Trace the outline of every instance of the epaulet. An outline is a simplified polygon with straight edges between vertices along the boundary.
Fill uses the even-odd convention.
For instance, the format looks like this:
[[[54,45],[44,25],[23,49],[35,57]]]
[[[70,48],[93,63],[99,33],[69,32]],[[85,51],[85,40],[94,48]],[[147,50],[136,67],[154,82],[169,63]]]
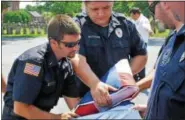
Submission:
[[[76,16],[74,19],[76,23],[77,22],[78,23],[80,27],[82,27],[86,21],[87,14],[85,12],[81,12],[83,13],[80,13],[77,15]]]
[[[22,54],[19,56],[19,60],[26,61],[31,60],[35,61],[39,63],[42,63],[44,61],[44,57],[47,51],[47,44],[41,44],[43,45],[39,45],[35,47],[31,48],[27,50]]]
[[[118,18],[121,19],[127,19],[124,14],[120,13],[115,13],[114,11],[113,15]]]

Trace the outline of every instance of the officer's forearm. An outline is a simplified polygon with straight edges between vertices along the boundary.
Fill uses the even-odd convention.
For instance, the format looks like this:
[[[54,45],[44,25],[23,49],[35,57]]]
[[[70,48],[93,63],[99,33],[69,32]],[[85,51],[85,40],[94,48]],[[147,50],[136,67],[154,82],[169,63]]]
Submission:
[[[86,61],[86,58],[83,56],[78,54],[72,59],[71,60],[73,67],[74,70],[77,76],[81,79],[83,83],[87,85],[88,87],[92,88],[100,81],[96,75],[95,75]]]
[[[71,111],[74,107],[75,109],[75,107],[78,103],[80,100],[80,98],[72,98],[65,96],[63,96],[64,100],[66,101],[67,105]]]
[[[142,91],[148,88],[150,88],[154,75],[155,71],[154,68],[147,76],[136,83],[137,87],[138,86],[140,91]]]
[[[134,75],[140,72],[144,67],[147,61],[148,56],[147,55],[143,56],[145,55],[140,56],[142,55],[137,55],[139,56],[135,56],[132,60],[131,63],[131,67],[133,75]]]
[[[16,102],[15,100],[14,105],[14,113],[16,113],[18,115],[23,117],[27,119],[61,119],[61,115],[58,115],[46,112],[47,111],[43,111],[36,107],[32,105],[25,104],[20,102]]]

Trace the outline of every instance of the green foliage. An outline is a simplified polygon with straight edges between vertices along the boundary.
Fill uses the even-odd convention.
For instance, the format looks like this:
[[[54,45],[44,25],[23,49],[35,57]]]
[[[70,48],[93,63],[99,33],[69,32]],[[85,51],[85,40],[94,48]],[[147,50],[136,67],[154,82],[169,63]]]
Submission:
[[[44,2],[44,4],[38,4],[35,6],[33,6],[27,5],[25,9],[28,11],[36,11],[42,14],[45,12],[50,12],[55,15],[56,14],[67,14],[71,16],[74,16],[75,13],[77,13],[81,12],[81,3],[83,2],[78,1],[74,2],[76,1],[71,2],[70,0],[70,2],[64,1],[48,1]]]
[[[130,13],[129,12],[131,8],[136,7],[140,8],[141,12],[146,16],[149,16],[149,11],[148,6],[149,6],[147,1],[117,1],[114,3],[114,7],[113,10],[117,12],[123,13],[127,16],[130,16]]]
[[[167,29],[163,32],[159,32],[157,28],[156,31],[157,32],[150,37],[156,37],[165,38],[169,35],[170,31],[171,30]]]
[[[27,11],[36,11],[37,10],[36,6],[27,5],[25,9]]]
[[[53,17],[53,13],[51,12],[43,12],[42,15],[45,21],[47,22]]]
[[[66,14],[66,13],[71,16],[74,16],[75,13],[81,12],[81,2],[54,2],[51,4],[50,2],[51,5],[49,11],[53,13],[54,14]]]
[[[81,10],[82,2],[80,1],[56,1],[52,0],[54,1],[50,1],[42,2],[43,4],[39,4],[40,2],[35,6],[33,6],[27,5],[26,8],[27,11],[36,11],[42,14],[44,12],[50,12],[54,14],[67,14],[71,16],[73,16],[77,13],[81,12]],[[126,16],[130,16],[129,12],[132,7],[139,7],[144,15],[148,17],[150,16],[149,13],[148,6],[149,6],[147,1],[128,1],[124,0],[126,1],[116,1],[115,0],[113,9],[115,12],[119,12],[125,14]]]
[[[3,22],[8,23],[12,23],[13,21],[12,16],[13,18],[14,14],[12,11],[8,11],[8,13],[7,11],[5,15],[4,13],[4,17],[3,20],[4,18]]]
[[[129,10],[128,2],[129,3],[128,1],[118,1],[114,3],[114,5],[113,9],[115,12],[124,13],[126,16]]]
[[[21,19],[23,23],[27,23],[31,21],[31,15],[27,12],[24,10],[20,10],[19,13],[21,17]]]
[[[31,17],[30,14],[23,10],[18,10],[16,11],[10,11],[6,12],[5,16],[4,14],[4,18],[3,22],[6,23],[27,23],[31,21]]]

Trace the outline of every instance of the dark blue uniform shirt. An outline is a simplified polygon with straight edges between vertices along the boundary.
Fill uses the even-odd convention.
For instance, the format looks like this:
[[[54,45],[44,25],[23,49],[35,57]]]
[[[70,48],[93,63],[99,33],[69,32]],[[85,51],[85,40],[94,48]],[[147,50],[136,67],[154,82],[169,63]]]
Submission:
[[[44,44],[30,49],[25,52],[16,59],[13,65],[8,78],[7,89],[7,91],[4,97],[5,105],[3,113],[3,119],[13,119],[20,118],[13,113],[13,102],[16,101],[21,102],[27,104],[31,104],[45,111],[50,111],[57,103],[58,99],[64,95],[70,97],[78,97],[78,90],[76,87],[76,83],[74,79],[74,76],[71,64],[68,58],[64,58],[59,61],[58,62],[49,44]]]
[[[174,32],[170,37],[168,43],[162,47],[162,51],[157,61],[155,77],[152,84],[151,92],[148,104],[148,107],[146,115],[146,119],[155,119],[172,120],[170,119],[176,120],[180,120],[185,119],[185,27],[184,25],[178,33]]]
[[[124,17],[119,14],[113,13],[112,15],[108,26],[104,28],[93,23],[88,16],[84,15],[80,15],[75,18],[76,22],[80,25],[82,32],[81,36],[82,36],[80,43],[80,48],[79,53],[86,57],[88,63],[95,74],[100,78],[114,65],[120,60],[125,58],[127,59],[131,57],[133,58],[134,57],[138,55],[145,55],[147,54],[146,47],[143,41],[140,37],[135,27],[135,25]],[[79,81],[81,96],[82,96],[89,90],[83,83],[78,80]]]

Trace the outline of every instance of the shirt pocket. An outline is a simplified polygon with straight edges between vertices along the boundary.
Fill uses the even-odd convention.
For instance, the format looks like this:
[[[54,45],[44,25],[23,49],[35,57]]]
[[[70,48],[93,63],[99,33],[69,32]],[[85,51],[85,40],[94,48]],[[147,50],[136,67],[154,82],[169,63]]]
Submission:
[[[168,68],[170,72],[169,73],[167,69],[165,72],[166,73],[163,79],[161,80],[164,82],[169,85],[171,89],[172,89],[174,93],[178,93],[177,92],[179,93],[179,91],[182,87],[183,84],[185,80],[185,62],[181,63],[177,63],[177,64],[175,63],[170,65],[171,68]]]
[[[86,44],[87,46],[87,61],[91,63],[98,63],[98,60],[100,60],[103,53],[102,54],[103,50],[103,44],[101,40],[99,39],[89,39]]]
[[[111,49],[113,57],[113,58],[115,62],[116,62],[124,58],[128,58],[130,50],[129,48],[129,44],[127,40],[127,38],[121,39],[117,39],[119,38],[112,40],[112,51]]]
[[[47,73],[43,82],[42,92],[45,94],[50,94],[55,92],[56,88],[56,81],[48,74]]]
[[[170,94],[169,98],[167,102],[168,104],[168,112],[170,116],[171,119],[185,119],[185,115],[184,117],[185,111],[185,62],[181,62],[177,64],[179,65],[174,66],[174,68],[170,70],[174,70],[174,72],[172,73],[167,73],[165,78],[163,80],[164,83],[166,84],[170,87],[170,91],[168,90],[167,92],[171,92],[171,96]]]

